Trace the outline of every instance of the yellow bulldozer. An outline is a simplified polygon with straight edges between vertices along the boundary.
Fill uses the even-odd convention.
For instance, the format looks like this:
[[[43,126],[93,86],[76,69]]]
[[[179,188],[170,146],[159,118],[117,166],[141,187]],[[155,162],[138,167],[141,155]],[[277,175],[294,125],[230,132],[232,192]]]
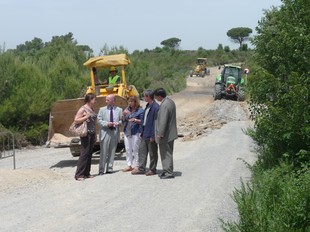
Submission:
[[[94,107],[96,112],[98,112],[99,108],[106,105],[105,97],[110,94],[114,94],[116,105],[124,109],[127,107],[127,98],[130,96],[140,96],[134,85],[128,85],[126,81],[125,67],[130,64],[130,60],[126,54],[119,54],[117,55],[112,55],[93,57],[86,61],[83,65],[90,70],[91,86],[87,87],[86,91],[84,91],[84,95],[88,93],[94,93],[97,97],[96,103]],[[49,123],[49,128],[47,146],[69,146],[72,156],[79,156],[80,152],[80,138],[74,137],[69,133],[69,128],[74,119],[74,117],[79,108],[84,104],[84,98],[83,98],[61,100],[53,103],[51,109]],[[115,70],[120,69],[121,74],[119,83],[111,84],[107,82],[99,82],[98,72],[104,73],[108,69],[109,71],[112,67]],[[95,151],[100,149],[98,138],[95,147]]]

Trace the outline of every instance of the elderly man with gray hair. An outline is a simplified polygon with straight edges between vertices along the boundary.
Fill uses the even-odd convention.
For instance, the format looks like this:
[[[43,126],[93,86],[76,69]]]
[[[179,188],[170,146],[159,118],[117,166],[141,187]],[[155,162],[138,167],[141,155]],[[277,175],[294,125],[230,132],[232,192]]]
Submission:
[[[106,173],[113,173],[113,167],[116,148],[120,140],[120,128],[119,128],[122,124],[122,108],[115,106],[115,95],[111,94],[106,96],[106,100],[107,106],[101,107],[98,114],[98,123],[100,127],[99,137],[100,141],[100,152],[99,171],[99,175],[103,175],[105,173],[105,169],[107,168]]]

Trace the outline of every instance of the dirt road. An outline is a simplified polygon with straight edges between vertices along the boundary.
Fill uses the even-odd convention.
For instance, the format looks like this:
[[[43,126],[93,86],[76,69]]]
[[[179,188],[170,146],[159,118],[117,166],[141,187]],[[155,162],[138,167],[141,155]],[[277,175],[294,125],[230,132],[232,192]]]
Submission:
[[[237,213],[235,205],[230,196],[234,188],[240,185],[240,178],[248,179],[250,174],[239,157],[252,164],[255,158],[252,152],[252,140],[241,131],[251,125],[248,119],[245,103],[221,100],[214,102],[212,98],[214,75],[219,71],[215,68],[211,70],[212,76],[188,78],[188,86],[186,90],[172,96],[177,105],[178,121],[179,132],[185,136],[175,142],[175,179],[161,180],[156,176],[133,176],[129,173],[124,173],[120,171],[125,165],[124,154],[118,154],[115,163],[115,174],[100,176],[80,182],[73,180],[77,159],[71,156],[68,148],[40,148],[17,151],[17,170],[12,170],[12,158],[0,159],[0,204],[1,212],[0,231],[221,231],[219,218],[230,220],[237,219]],[[98,157],[94,157],[92,165],[92,173],[96,174],[98,170]],[[162,170],[160,161],[158,169]]]

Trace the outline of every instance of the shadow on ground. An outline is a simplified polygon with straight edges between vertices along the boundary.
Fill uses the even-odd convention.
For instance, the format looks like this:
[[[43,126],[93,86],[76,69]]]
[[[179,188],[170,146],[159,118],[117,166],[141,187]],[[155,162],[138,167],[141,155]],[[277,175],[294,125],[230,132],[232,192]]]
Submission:
[[[49,169],[54,168],[59,168],[72,167],[76,167],[79,157],[72,157],[72,159],[68,160],[62,160],[55,164],[49,167],[51,168]],[[99,163],[100,155],[98,154],[94,154],[92,160],[92,165],[100,164]],[[114,160],[126,160],[126,158],[123,153],[116,153],[115,156]]]
[[[175,171],[173,172],[175,177],[181,177],[182,176],[182,172],[178,171]],[[162,171],[164,170],[157,170],[157,174],[159,175],[164,172]]]

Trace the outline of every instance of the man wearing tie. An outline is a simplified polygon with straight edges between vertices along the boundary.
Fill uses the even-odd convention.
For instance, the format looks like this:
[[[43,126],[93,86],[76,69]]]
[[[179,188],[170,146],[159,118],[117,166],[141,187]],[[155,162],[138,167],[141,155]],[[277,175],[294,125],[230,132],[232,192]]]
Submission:
[[[100,154],[99,171],[99,175],[103,175],[106,168],[106,173],[113,173],[113,168],[114,158],[117,145],[120,140],[120,131],[119,127],[122,123],[122,108],[115,106],[115,97],[112,93],[106,97],[107,106],[101,107],[98,114],[98,123],[100,127],[99,137],[100,141]]]

